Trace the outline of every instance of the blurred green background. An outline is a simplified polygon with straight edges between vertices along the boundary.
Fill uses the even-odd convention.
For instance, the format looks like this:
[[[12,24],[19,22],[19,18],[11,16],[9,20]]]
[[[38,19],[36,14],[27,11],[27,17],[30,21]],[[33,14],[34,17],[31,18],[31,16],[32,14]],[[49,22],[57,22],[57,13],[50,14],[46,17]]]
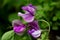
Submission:
[[[0,0],[0,40],[2,36],[6,31],[8,31],[12,29],[11,25],[12,27],[11,21],[12,23],[12,20],[16,19],[20,19],[20,16],[19,18],[17,14],[18,12],[22,12],[24,11],[20,8],[25,5],[32,4],[37,7],[36,13],[36,17],[38,20],[43,19],[49,22],[51,27],[50,38],[51,40],[55,40],[56,36],[56,35],[60,36],[60,31],[59,33],[60,27],[60,0]],[[46,28],[44,26],[46,25],[43,23],[42,26],[43,24],[42,28]]]

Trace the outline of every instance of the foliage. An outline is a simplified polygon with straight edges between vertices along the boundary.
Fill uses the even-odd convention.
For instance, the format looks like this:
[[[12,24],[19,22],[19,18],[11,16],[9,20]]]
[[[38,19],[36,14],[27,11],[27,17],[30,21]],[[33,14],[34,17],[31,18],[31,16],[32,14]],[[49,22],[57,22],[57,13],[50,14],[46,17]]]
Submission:
[[[42,19],[43,19],[49,22],[51,26],[51,30],[58,30],[60,25],[60,20],[59,22],[60,18],[60,0],[0,0],[0,40],[2,36],[5,32],[6,32],[8,33],[5,34],[3,38],[5,38],[7,34],[7,38],[8,38],[8,34],[9,35],[11,31],[8,30],[13,30],[12,29],[12,23],[11,25],[12,20],[17,19],[21,19],[21,18],[17,16],[18,11],[19,12],[23,12],[21,8],[22,6],[30,4],[30,3],[36,6],[37,10],[36,9],[36,14],[35,18],[39,20]],[[45,28],[46,24],[41,22],[40,24],[39,24],[42,29],[45,29],[46,27]],[[28,40],[30,38],[27,39],[28,36],[26,36],[21,39],[24,40],[25,40],[25,37],[26,37],[26,40]],[[44,34],[41,36],[44,37]],[[1,39],[4,40],[5,40],[5,39]],[[8,32],[6,31],[8,31],[10,32]],[[12,38],[11,40],[13,40]],[[27,34],[26,33],[26,35],[27,35]],[[10,36],[11,36],[11,35],[10,34]],[[32,39],[30,39],[30,40],[31,40]],[[7,39],[6,39],[6,40],[7,40]]]

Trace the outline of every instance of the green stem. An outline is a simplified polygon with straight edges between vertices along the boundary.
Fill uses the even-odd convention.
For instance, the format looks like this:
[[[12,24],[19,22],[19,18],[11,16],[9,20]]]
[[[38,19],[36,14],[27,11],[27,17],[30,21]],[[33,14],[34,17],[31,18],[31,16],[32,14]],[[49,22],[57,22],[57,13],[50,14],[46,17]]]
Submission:
[[[40,21],[45,22],[49,27],[49,33],[50,31],[50,24],[46,21],[42,19],[43,20],[37,20]],[[46,30],[41,30],[44,31]]]
[[[47,31],[48,31],[48,34],[47,33],[44,37],[44,39],[37,38],[39,39],[36,40],[45,40],[46,36],[47,37],[50,31],[50,24],[46,21],[42,19],[43,20],[37,20],[40,21],[44,22],[49,26],[49,30],[40,30],[44,32]]]

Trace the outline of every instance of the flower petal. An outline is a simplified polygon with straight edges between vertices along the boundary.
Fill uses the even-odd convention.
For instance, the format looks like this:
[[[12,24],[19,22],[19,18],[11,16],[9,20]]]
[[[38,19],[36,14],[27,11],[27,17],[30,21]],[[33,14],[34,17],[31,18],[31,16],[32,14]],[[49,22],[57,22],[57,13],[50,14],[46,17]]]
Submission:
[[[28,24],[30,28],[28,31],[28,33],[34,37],[35,38],[39,37],[41,35],[41,31],[39,27],[38,22],[37,20],[33,20],[35,21],[31,22]]]
[[[34,20],[34,16],[33,16],[29,14],[25,14],[22,16],[25,21],[28,22],[32,22]]]
[[[19,21],[21,20],[13,20],[12,23],[13,29],[15,33],[20,33],[24,32],[25,28],[26,28],[24,24],[21,24],[23,23]]]
[[[29,6],[35,9],[37,8],[31,4],[29,4]]]
[[[14,32],[19,33],[23,32],[25,29],[23,26],[16,26],[13,28]]]
[[[27,12],[25,14],[19,13],[17,14],[20,16],[27,22],[32,22],[34,20],[34,16],[33,16]]]
[[[20,12],[18,12],[18,16],[22,16],[24,15]]]
[[[34,38],[38,38],[41,34],[41,30],[30,29],[32,30],[28,30],[28,33],[34,37]]]
[[[33,29],[37,30],[40,29],[38,23],[37,19],[36,21],[35,19],[34,21],[29,23],[28,25]]]
[[[34,31],[31,35],[35,38],[37,38],[41,35],[41,31],[39,30]]]
[[[35,9],[31,4],[27,6],[23,6],[22,9],[29,12],[30,14],[35,15]]]

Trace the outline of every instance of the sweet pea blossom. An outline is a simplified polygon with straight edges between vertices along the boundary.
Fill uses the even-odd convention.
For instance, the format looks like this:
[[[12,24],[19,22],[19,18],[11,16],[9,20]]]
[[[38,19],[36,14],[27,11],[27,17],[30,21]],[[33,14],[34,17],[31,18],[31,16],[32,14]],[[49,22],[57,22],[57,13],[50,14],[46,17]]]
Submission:
[[[29,6],[23,6],[22,9],[28,12],[32,15],[35,15],[35,8],[36,10],[35,6],[34,6],[31,4],[27,5]]]
[[[23,23],[19,21],[21,20],[13,20],[12,23],[13,29],[16,34],[20,35],[24,32],[25,28],[26,28],[24,24],[21,24]]]
[[[28,33],[34,37],[34,38],[38,38],[41,34],[41,31],[38,24],[38,20],[37,22],[36,20],[28,24],[30,28],[28,31]]]
[[[27,5],[29,6],[23,6],[22,9],[25,10],[25,14],[24,14],[20,12],[18,12],[18,16],[20,16],[27,22],[32,22],[34,19],[35,12],[35,8],[36,7],[32,6],[32,4]]]

